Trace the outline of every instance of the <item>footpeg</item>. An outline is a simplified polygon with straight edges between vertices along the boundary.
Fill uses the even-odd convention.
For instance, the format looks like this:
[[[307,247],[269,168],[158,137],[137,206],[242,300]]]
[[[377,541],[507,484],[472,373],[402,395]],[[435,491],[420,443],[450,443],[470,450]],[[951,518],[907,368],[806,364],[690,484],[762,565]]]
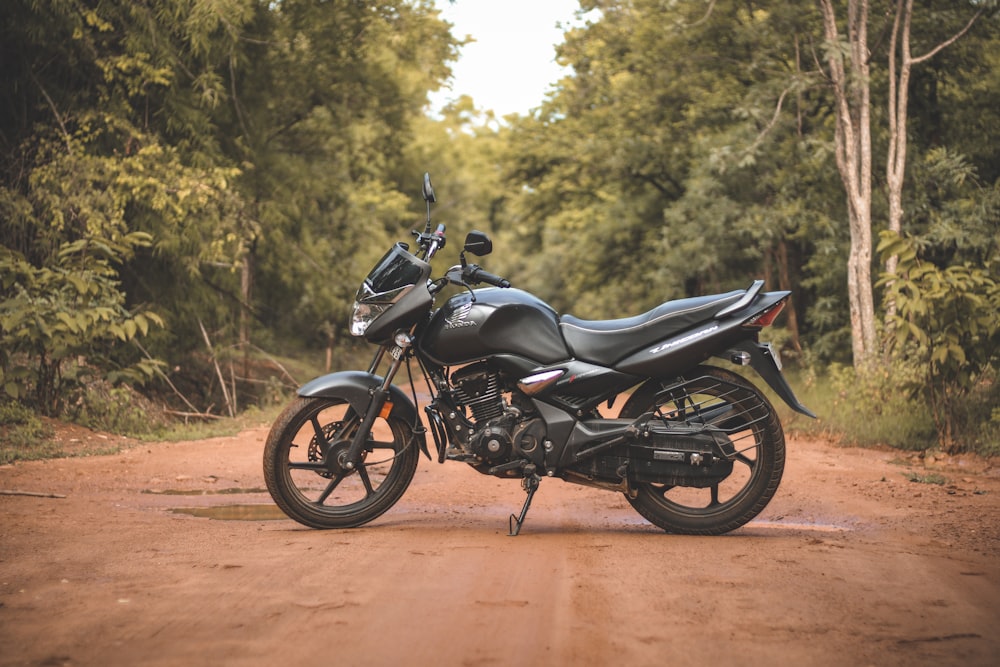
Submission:
[[[524,467],[524,477],[522,480],[522,488],[527,492],[527,497],[521,510],[520,516],[510,515],[509,520],[509,536],[517,536],[519,533],[523,524],[534,495],[539,486],[541,478],[536,473],[536,465],[529,464]]]

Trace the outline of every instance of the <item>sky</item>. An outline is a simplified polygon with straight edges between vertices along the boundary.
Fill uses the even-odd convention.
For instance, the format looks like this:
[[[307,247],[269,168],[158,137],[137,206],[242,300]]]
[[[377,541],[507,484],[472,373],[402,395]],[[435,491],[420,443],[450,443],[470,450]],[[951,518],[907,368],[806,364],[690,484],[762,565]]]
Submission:
[[[452,32],[459,40],[470,34],[476,41],[461,48],[458,62],[452,64],[453,75],[451,90],[443,89],[431,95],[431,109],[436,112],[445,104],[463,94],[471,95],[478,109],[491,109],[500,117],[513,113],[524,114],[541,104],[550,86],[563,76],[563,70],[556,64],[554,46],[562,41],[563,31],[556,27],[557,23],[575,23],[575,12],[579,7],[578,0],[458,0],[453,4],[446,0],[435,0],[435,5],[441,10],[443,19],[453,24]]]

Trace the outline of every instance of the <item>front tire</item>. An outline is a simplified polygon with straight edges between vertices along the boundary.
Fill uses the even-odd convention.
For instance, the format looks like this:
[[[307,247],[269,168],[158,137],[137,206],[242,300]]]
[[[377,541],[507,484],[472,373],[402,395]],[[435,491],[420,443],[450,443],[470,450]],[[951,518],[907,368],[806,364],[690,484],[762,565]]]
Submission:
[[[341,465],[342,458],[362,420],[346,401],[337,399],[297,397],[279,416],[271,428],[264,450],[263,462],[265,482],[273,500],[290,518],[312,528],[324,529],[357,527],[376,519],[394,505],[408,488],[417,467],[419,451],[411,425],[391,415],[386,419],[377,419],[369,434],[363,452],[361,465],[352,470]]]
[[[647,520],[670,533],[697,535],[720,535],[741,527],[760,513],[775,494],[782,477],[785,458],[785,442],[782,427],[772,406],[765,396],[744,378],[727,370],[701,365],[670,383],[651,382],[639,389],[622,408],[621,418],[636,418],[647,412],[654,412],[668,423],[708,426],[726,433],[733,450],[733,470],[724,480],[705,489],[650,483],[634,484],[634,497],[625,495],[630,504]]]

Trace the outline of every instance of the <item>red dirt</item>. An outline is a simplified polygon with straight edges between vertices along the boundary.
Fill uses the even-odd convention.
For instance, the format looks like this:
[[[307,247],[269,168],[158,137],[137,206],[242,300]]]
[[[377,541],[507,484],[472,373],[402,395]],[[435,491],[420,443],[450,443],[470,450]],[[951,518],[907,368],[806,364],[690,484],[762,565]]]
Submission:
[[[239,435],[194,442],[135,445],[117,454],[0,466],[0,489],[65,495],[65,499],[0,494],[0,665],[498,665],[502,664],[657,665],[996,665],[1000,650],[1000,469],[973,458],[929,462],[888,451],[840,448],[822,442],[790,439],[785,481],[766,512],[753,523],[725,537],[705,538],[666,535],[645,522],[616,494],[544,479],[520,537],[507,537],[507,518],[524,500],[519,484],[482,476],[460,464],[442,466],[423,460],[407,496],[385,516],[363,528],[332,532],[308,530],[287,519],[217,520],[176,513],[171,509],[251,504],[258,517],[275,510],[262,490],[261,456],[266,426]],[[934,471],[948,479],[944,485],[910,482],[905,475]],[[114,437],[76,433],[77,446],[112,444]],[[206,495],[171,495],[184,490]]]

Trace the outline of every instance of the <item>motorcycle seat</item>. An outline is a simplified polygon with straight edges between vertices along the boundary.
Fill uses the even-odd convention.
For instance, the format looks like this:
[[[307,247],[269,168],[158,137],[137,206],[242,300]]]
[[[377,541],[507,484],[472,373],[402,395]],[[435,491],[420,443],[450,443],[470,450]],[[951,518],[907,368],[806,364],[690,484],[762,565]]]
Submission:
[[[665,339],[685,329],[712,318],[721,310],[737,301],[746,293],[743,289],[724,294],[695,297],[666,302],[647,312],[633,317],[608,320],[585,320],[569,315],[561,316],[559,325],[567,345],[577,359],[604,366],[609,366],[642,347]]]

